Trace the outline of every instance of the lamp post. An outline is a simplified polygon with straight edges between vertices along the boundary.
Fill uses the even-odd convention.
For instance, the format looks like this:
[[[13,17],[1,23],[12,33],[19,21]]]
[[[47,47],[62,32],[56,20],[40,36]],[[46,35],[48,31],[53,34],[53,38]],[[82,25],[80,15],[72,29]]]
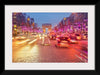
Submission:
[[[34,23],[35,25],[34,21],[32,24],[33,28],[33,33],[34,31]]]
[[[13,27],[14,27],[14,38],[15,40],[15,36],[17,35],[17,25],[15,23]]]
[[[66,19],[68,18],[64,18],[64,25],[63,29],[65,32],[66,24]]]
[[[30,25],[29,27],[30,23],[29,24],[30,19],[29,16],[27,19],[27,28],[28,26],[27,31],[27,35],[29,38],[29,29]]]

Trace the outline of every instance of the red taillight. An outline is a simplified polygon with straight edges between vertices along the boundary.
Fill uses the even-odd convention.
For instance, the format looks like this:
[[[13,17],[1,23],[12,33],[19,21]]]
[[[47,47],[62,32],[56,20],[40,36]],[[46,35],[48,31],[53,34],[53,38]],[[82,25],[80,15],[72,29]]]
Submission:
[[[82,39],[80,38],[82,37],[77,37],[78,40]]]
[[[72,39],[68,38],[68,42],[69,41]]]
[[[60,44],[57,45],[60,46]]]

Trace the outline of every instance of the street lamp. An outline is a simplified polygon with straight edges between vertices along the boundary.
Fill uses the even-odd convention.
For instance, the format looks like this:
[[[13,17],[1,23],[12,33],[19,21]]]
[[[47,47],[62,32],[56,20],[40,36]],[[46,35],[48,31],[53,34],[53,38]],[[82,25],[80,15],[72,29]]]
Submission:
[[[16,24],[12,27],[14,27],[14,39],[17,33],[17,25]]]
[[[30,22],[29,24],[30,18],[28,16],[27,21],[27,28],[28,26],[27,32],[27,36],[29,36],[28,33],[29,33],[29,29],[30,25],[29,26]]]
[[[66,18],[63,19],[66,20]]]
[[[14,25],[14,28],[18,27],[16,26],[18,25]]]
[[[30,18],[27,18],[28,21],[30,21]]]
[[[64,18],[65,25],[64,25],[63,29],[65,32],[66,24],[66,19],[68,18]]]

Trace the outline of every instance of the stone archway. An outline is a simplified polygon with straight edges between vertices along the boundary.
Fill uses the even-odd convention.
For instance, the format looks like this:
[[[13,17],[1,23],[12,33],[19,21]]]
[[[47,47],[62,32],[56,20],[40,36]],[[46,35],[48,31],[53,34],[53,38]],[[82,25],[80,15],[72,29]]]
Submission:
[[[47,32],[46,31],[46,28],[48,28],[48,32],[50,32],[52,27],[52,25],[50,24],[45,23],[47,24],[42,24],[43,33]]]

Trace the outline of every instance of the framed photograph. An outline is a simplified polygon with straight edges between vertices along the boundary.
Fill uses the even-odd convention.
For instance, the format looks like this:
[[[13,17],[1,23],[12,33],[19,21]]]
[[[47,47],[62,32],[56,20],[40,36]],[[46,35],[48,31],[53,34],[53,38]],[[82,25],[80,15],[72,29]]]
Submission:
[[[95,6],[93,5],[81,6],[83,5],[70,5],[72,6],[64,5],[60,6],[58,5],[54,6],[56,5],[31,5],[32,6],[24,5],[19,6],[13,5],[5,5],[5,36],[9,36],[9,38],[4,39],[10,44],[6,43],[4,44],[9,47],[5,47],[5,69],[11,69],[15,70],[20,69],[28,69],[32,70],[37,69],[37,70],[46,69],[50,70],[51,69],[59,69],[66,70],[70,68],[70,70],[74,68],[79,70],[82,69],[89,70],[87,69],[94,70],[95,68],[95,64],[94,59],[95,61],[94,40],[91,39],[94,39],[94,26],[95,22],[94,21],[95,17],[94,13],[95,15],[94,9],[95,11]],[[9,60],[8,58],[9,56]]]
[[[30,70],[34,71],[35,70],[41,70],[43,71],[48,70],[57,71],[55,70],[63,71],[63,70],[68,72],[69,70],[72,71],[74,70],[78,72],[79,71],[85,71],[84,74],[88,71],[92,71],[93,73],[92,74],[98,71],[97,64],[98,66],[99,59],[97,55],[99,55],[98,50],[95,45],[96,33],[96,29],[94,29],[98,26],[98,22],[97,16],[98,16],[97,12],[98,12],[100,5],[99,7],[100,2],[96,4],[84,5],[74,5],[76,4],[70,5],[67,4],[63,5],[44,5],[46,4],[40,5],[17,5],[5,4],[4,7],[4,14],[5,20],[4,18],[5,30],[5,40],[4,59],[4,70],[7,71],[11,70],[15,71],[18,70],[23,71]]]

